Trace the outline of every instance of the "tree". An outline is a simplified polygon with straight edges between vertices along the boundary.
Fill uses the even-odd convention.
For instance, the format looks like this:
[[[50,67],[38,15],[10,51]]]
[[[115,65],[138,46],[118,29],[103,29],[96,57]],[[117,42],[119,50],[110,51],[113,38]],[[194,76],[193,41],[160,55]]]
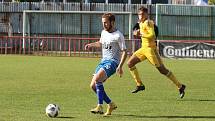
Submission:
[[[215,0],[208,0],[208,4],[211,5],[215,5]]]

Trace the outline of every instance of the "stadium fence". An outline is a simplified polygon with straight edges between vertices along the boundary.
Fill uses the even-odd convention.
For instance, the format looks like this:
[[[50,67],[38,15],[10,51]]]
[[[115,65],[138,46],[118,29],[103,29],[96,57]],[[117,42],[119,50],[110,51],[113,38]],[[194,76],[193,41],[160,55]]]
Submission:
[[[0,54],[5,55],[11,54],[28,55],[51,56],[60,56],[83,57],[101,57],[101,50],[97,48],[92,49],[88,51],[84,49],[84,46],[89,43],[94,42],[99,40],[99,38],[88,38],[66,37],[31,37],[25,36],[27,37],[17,36],[10,37],[6,36],[0,36]],[[171,58],[181,58],[204,59],[215,59],[215,41],[201,40],[158,40],[157,42],[157,46],[159,50],[159,52],[162,57]],[[141,43],[139,39],[125,39],[128,52],[128,55],[131,55],[133,52],[141,47]]]
[[[5,36],[0,36],[0,54],[9,54],[30,55],[51,56],[64,56],[85,57],[101,57],[101,50],[99,49],[93,49],[88,51],[84,50],[84,46],[88,43],[94,42],[99,40],[99,38],[85,38],[65,37],[29,37],[15,36],[11,37]],[[129,56],[130,55],[134,52],[133,51],[140,47],[140,40],[136,39],[131,40],[127,39],[125,39],[128,52]],[[135,46],[131,45],[135,43]]]
[[[150,7],[151,18],[155,19],[160,30],[158,38],[165,40],[215,40],[215,32],[214,34],[215,26],[214,20],[215,14],[215,6],[204,6],[182,5],[163,4],[159,4],[148,6],[145,4],[142,6]],[[23,11],[27,10],[36,11],[105,11],[132,12],[132,27],[137,20],[137,11],[141,4],[134,4],[130,5],[126,4],[115,4],[93,3],[64,3],[53,3],[23,2],[20,3],[0,3],[0,35],[4,36],[6,35],[17,36],[21,36],[23,31]],[[41,16],[39,20],[36,14],[32,14],[29,25],[31,29],[28,31],[32,36],[36,36],[47,35],[51,36],[55,35],[60,36],[68,36],[91,37],[98,37],[102,31],[94,26],[99,26],[99,18],[92,14],[78,15],[78,14],[66,16],[68,15],[51,14],[54,16],[52,16],[49,14],[37,15]],[[117,27],[123,32],[127,38],[129,34],[127,25],[129,24],[123,20],[127,20],[127,17],[119,17],[125,19],[117,19],[118,23]],[[35,26],[33,22],[39,21],[38,26]],[[52,28],[56,26],[61,26],[61,29]],[[50,27],[47,27],[47,22]],[[69,26],[74,26],[72,28]]]

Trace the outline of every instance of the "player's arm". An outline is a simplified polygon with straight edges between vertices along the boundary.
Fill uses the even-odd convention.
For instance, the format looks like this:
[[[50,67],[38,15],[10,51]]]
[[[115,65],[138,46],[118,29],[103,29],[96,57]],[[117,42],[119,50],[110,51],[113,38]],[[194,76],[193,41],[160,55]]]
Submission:
[[[142,26],[143,29],[141,30],[147,30],[147,32],[140,31],[141,37],[150,39],[155,37],[154,26],[154,24],[150,22],[148,23],[148,22],[142,25],[143,27]]]
[[[122,49],[122,53],[120,62],[118,67],[121,68],[122,68],[123,65],[127,57],[127,49],[123,50]]]
[[[101,46],[101,45],[100,41],[96,41],[98,42],[90,43],[85,45],[85,50],[88,50],[92,48],[100,48]]]
[[[133,33],[134,36],[139,38],[140,36],[141,38],[140,34],[140,30],[138,29],[139,30],[134,30]]]
[[[133,28],[133,36],[136,38],[140,38],[140,31],[139,22],[137,22]]]
[[[140,29],[138,21],[133,28],[133,31],[136,30]]]
[[[92,48],[100,48],[102,46],[102,42],[103,34],[104,30],[103,32],[102,30],[100,40],[96,42],[87,44],[85,46],[85,50],[88,50]]]
[[[121,77],[123,73],[123,69],[122,68],[124,64],[127,57],[127,50],[126,49],[122,51],[121,59],[119,64],[117,68],[117,72],[119,75]]]
[[[121,77],[123,73],[123,69],[122,68],[124,64],[127,57],[127,51],[125,43],[124,36],[123,35],[119,35],[121,36],[120,39],[121,37],[119,44],[120,47],[122,51],[120,62],[116,70],[117,74],[119,74],[120,78]]]

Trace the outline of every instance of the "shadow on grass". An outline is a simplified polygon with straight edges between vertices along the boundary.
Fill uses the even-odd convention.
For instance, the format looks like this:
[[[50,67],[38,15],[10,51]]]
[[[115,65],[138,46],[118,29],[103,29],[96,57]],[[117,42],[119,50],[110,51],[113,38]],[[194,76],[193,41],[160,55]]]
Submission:
[[[207,99],[205,100],[198,100],[201,101],[206,101],[204,102],[211,101],[215,101],[215,100],[212,100],[208,99],[210,100]]]
[[[142,115],[144,116],[136,115],[124,115],[116,114],[116,116],[128,117],[139,118],[156,118],[154,119],[158,118],[173,119],[190,119],[188,118],[193,119],[215,119],[215,116],[146,116]]]
[[[64,116],[60,116],[55,118],[60,118],[69,119],[76,118],[74,117]]]
[[[194,101],[207,102],[215,102],[215,99],[183,99],[181,100],[177,100],[180,101]]]

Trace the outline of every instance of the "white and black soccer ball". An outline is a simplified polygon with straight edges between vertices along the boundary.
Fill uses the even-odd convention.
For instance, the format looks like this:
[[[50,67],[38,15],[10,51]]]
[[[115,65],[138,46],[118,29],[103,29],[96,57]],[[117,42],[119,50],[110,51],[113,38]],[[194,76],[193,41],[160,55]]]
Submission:
[[[52,117],[53,118],[58,116],[60,109],[58,105],[56,104],[49,104],[46,108],[45,112],[46,110],[46,114],[48,117]]]

